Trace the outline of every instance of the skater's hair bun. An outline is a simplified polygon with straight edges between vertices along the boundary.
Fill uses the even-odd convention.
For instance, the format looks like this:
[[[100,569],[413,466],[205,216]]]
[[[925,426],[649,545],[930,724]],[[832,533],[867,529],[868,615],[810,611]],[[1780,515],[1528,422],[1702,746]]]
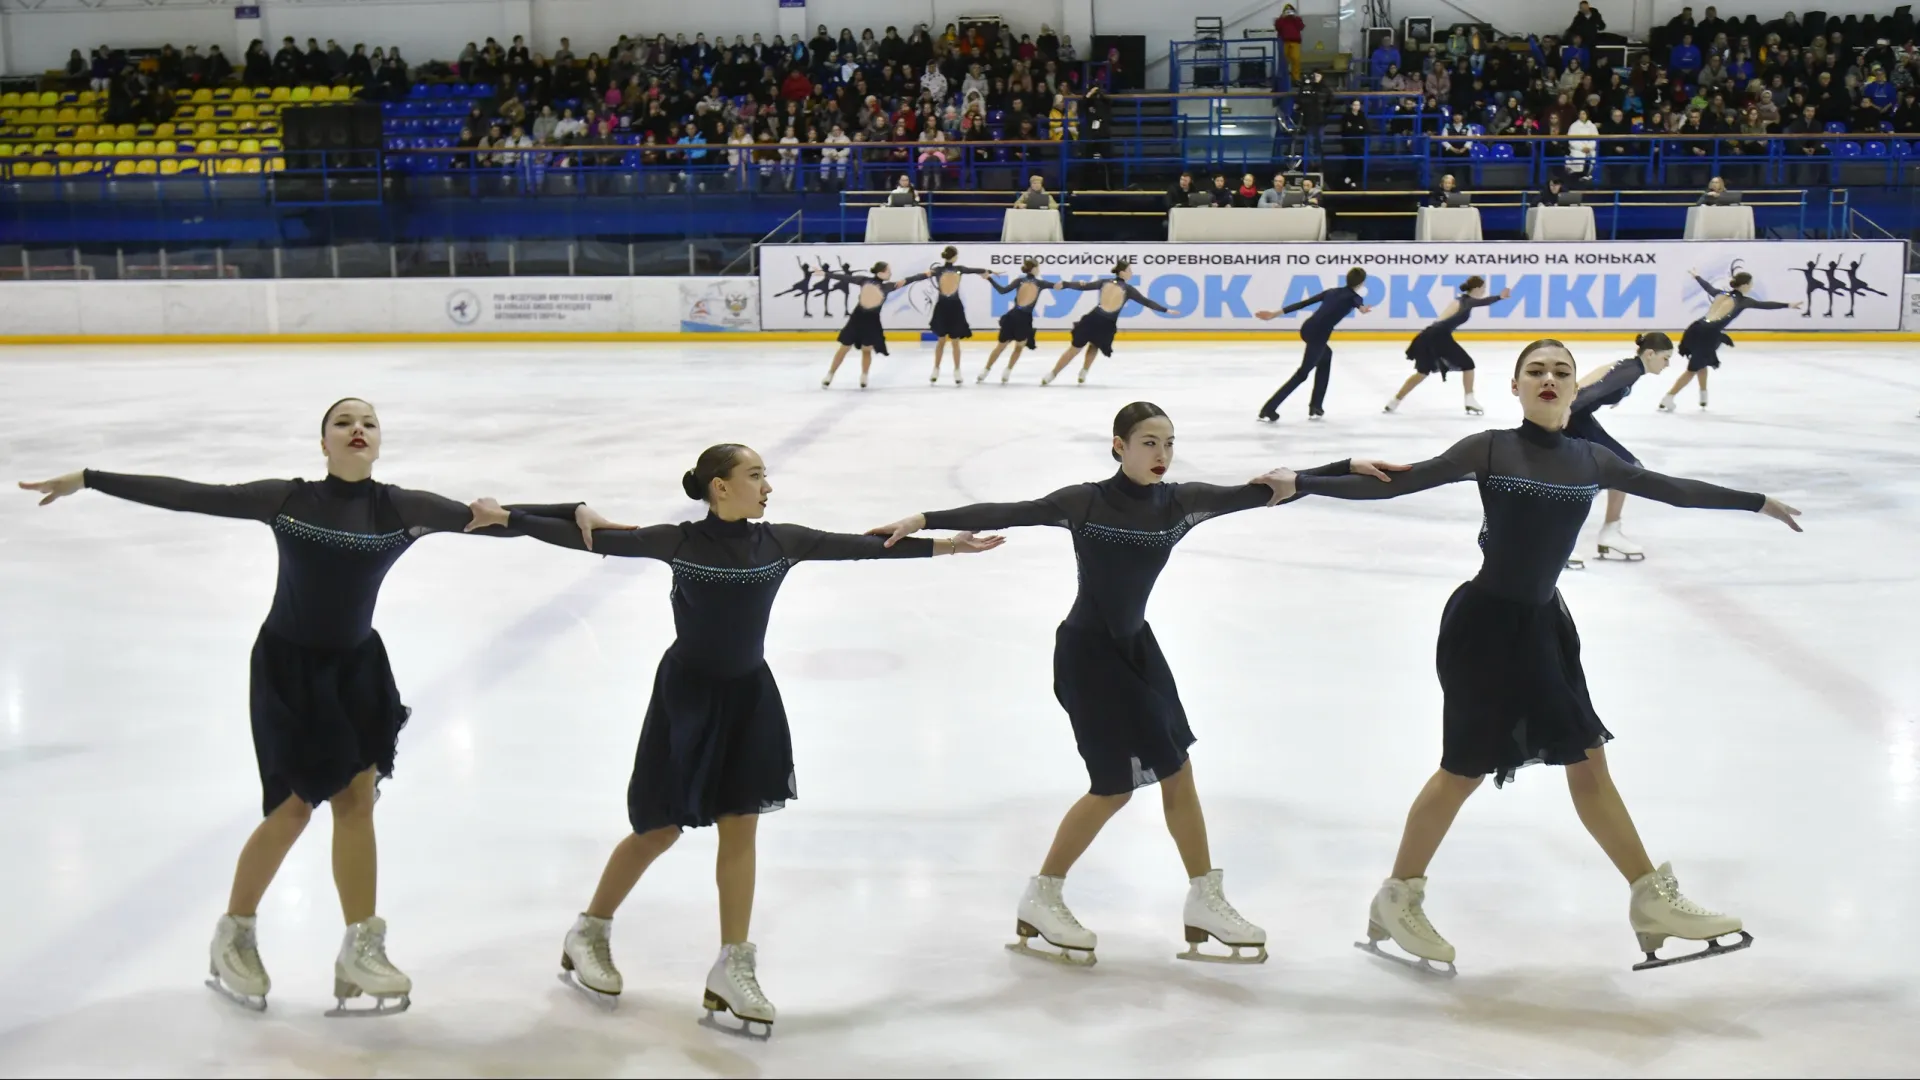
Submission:
[[[1354,267],[1347,272],[1346,279],[1347,287],[1356,288],[1366,280],[1368,275],[1364,268]]]
[[[1039,268],[1040,264],[1038,260],[1033,258],[1027,258],[1022,265],[1022,273],[1031,275]]]
[[[349,396],[338,400],[329,406],[323,414],[321,432],[324,436],[328,424],[332,418],[334,412],[342,405],[349,402],[358,402],[369,405],[371,409],[371,404],[362,398]]]
[[[1471,293],[1481,288],[1486,285],[1485,279],[1480,276],[1476,275],[1470,277],[1463,282],[1460,287],[1460,292],[1463,294]]]
[[[1670,351],[1674,348],[1674,344],[1668,335],[1659,331],[1655,331],[1638,335],[1635,340],[1637,350]]]
[[[946,261],[950,262],[957,258],[958,252],[957,247],[949,245],[941,253],[941,257]]]
[[[886,261],[880,261],[873,264],[870,273],[877,275],[887,270],[889,265]]]
[[[1113,436],[1127,441],[1133,432],[1141,423],[1154,418],[1168,418],[1166,413],[1157,405],[1147,402],[1133,402],[1122,408],[1116,415],[1113,422]],[[1113,451],[1112,456],[1117,461],[1122,459],[1118,451]]]
[[[1112,273],[1117,276],[1131,268],[1131,260],[1127,258],[1120,258],[1114,263]]]
[[[1736,289],[1748,284],[1752,282],[1752,275],[1747,272],[1743,271],[1733,275],[1730,280],[1729,287]]]
[[[710,501],[712,480],[729,476],[748,450],[746,446],[739,444],[717,444],[706,449],[698,458],[694,467],[683,474],[682,481],[683,490],[690,499],[697,501]]]
[[[1535,341],[1526,346],[1520,353],[1516,361],[1514,372],[1516,378],[1531,354],[1539,350],[1549,348],[1556,348],[1567,352],[1571,357],[1571,350],[1562,342],[1556,339],[1544,338]]]

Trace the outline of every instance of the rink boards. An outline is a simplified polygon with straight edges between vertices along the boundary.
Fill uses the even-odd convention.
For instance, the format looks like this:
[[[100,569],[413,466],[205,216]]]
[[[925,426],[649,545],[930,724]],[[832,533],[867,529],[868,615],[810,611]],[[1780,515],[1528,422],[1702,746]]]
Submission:
[[[1806,310],[1748,311],[1737,324],[1740,329],[1825,332],[1900,330],[1907,245],[1901,241],[1759,241],[1704,242],[1171,244],[1167,243],[959,244],[957,263],[1011,280],[1029,257],[1040,261],[1039,275],[1056,280],[1085,280],[1108,274],[1117,259],[1131,259],[1137,288],[1171,310],[1161,314],[1131,303],[1122,313],[1122,327],[1162,331],[1284,331],[1298,326],[1306,312],[1262,322],[1255,313],[1295,303],[1342,283],[1350,267],[1368,271],[1363,291],[1372,311],[1343,321],[1341,330],[1415,332],[1440,316],[1463,280],[1476,275],[1487,279],[1492,294],[1511,289],[1512,298],[1474,313],[1470,326],[1478,330],[1598,331],[1659,329],[1674,333],[1705,312],[1710,297],[1692,278],[1695,270],[1721,289],[1734,272],[1752,273],[1756,299],[1803,303]],[[898,280],[938,264],[944,243],[773,245],[760,248],[760,329],[771,331],[836,330],[845,318],[845,295],[815,274],[803,290],[804,269],[825,261],[837,271],[868,272],[876,262],[887,261]],[[888,296],[883,316],[890,329],[924,328],[936,296],[931,283],[921,282]],[[979,277],[966,277],[960,291],[975,332],[992,327],[1013,301]],[[1034,322],[1042,328],[1063,329],[1097,303],[1090,292],[1054,291],[1040,301]]]

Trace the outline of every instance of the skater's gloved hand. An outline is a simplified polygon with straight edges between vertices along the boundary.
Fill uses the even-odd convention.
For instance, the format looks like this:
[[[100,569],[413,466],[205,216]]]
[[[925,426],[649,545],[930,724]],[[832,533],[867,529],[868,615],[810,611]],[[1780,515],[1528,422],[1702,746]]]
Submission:
[[[890,524],[868,530],[866,535],[887,536],[888,540],[884,546],[891,548],[899,540],[925,529],[926,525],[924,514],[916,514]]]
[[[1005,537],[997,535],[977,535],[971,532],[961,532],[953,535],[949,540],[952,546],[951,554],[979,553],[992,550],[1004,544]],[[936,544],[936,554],[940,553]]]
[[[574,520],[582,535],[586,550],[593,551],[593,532],[597,529],[622,530],[629,531],[639,529],[637,525],[617,524],[607,519],[584,503],[576,508]]]
[[[472,519],[463,530],[469,532],[488,527],[509,525],[510,513],[494,498],[482,498],[469,503],[469,508],[472,513]]]
[[[17,482],[20,489],[40,493],[46,496],[39,501],[38,505],[45,506],[61,498],[74,494],[85,487],[84,471],[78,471],[41,482]]]
[[[1780,521],[1797,533],[1805,531],[1795,520],[1802,512],[1787,505],[1769,495],[1759,513]]]
[[[1271,506],[1292,498],[1297,494],[1296,474],[1290,469],[1279,468],[1251,479],[1248,483],[1268,486],[1273,492],[1266,505]]]
[[[1386,472],[1398,472],[1410,470],[1411,466],[1406,464],[1398,464],[1368,459],[1351,459],[1349,473],[1370,476],[1384,482],[1391,481]]]

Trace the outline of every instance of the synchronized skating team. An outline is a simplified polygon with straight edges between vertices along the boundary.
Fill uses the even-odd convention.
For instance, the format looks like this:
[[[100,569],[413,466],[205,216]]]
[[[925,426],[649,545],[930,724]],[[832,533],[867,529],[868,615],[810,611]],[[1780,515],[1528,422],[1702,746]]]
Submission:
[[[1518,428],[1477,432],[1411,467],[1355,458],[1297,472],[1278,468],[1237,487],[1166,480],[1175,460],[1174,422],[1152,403],[1129,403],[1112,422],[1113,475],[1030,499],[917,513],[859,536],[762,522],[772,490],[763,459],[743,444],[714,445],[681,478],[685,495],[708,506],[702,520],[640,527],[615,524],[582,504],[469,504],[373,481],[382,428],[370,402],[343,398],[321,417],[325,478],[217,485],[87,470],[21,486],[51,502],[87,489],[166,509],[258,521],[270,526],[280,553],[276,594],[250,656],[250,711],[264,816],[244,846],[210,948],[210,987],[249,1008],[264,1009],[271,984],[258,952],[256,909],[283,860],[321,803],[333,810],[333,868],[347,930],[335,962],[336,1015],[397,1013],[409,1006],[412,981],[386,956],[386,923],[376,914],[374,802],[408,715],[372,619],[383,577],[416,540],[435,532],[531,537],[564,548],[667,563],[676,640],[660,659],[628,789],[628,832],[614,847],[590,901],[562,940],[562,976],[601,1003],[615,1002],[623,984],[611,952],[612,918],[642,875],[689,828],[716,826],[721,949],[704,986],[707,1012],[731,1012],[747,1033],[769,1034],[777,1013],[759,983],[751,933],[757,818],[796,797],[789,723],[763,648],[771,609],[785,576],[804,561],[930,557],[991,551],[1004,541],[990,530],[1049,525],[1069,531],[1077,563],[1077,598],[1055,633],[1054,694],[1067,713],[1090,782],[1066,813],[1017,906],[1015,951],[1092,965],[1098,938],[1075,918],[1063,894],[1068,871],[1136,790],[1155,784],[1190,886],[1182,915],[1188,960],[1265,961],[1267,935],[1226,900],[1187,755],[1195,736],[1145,610],[1157,577],[1186,533],[1210,518],[1304,498],[1389,499],[1472,478],[1484,507],[1482,568],[1447,600],[1438,639],[1444,753],[1412,805],[1391,871],[1372,900],[1362,949],[1433,972],[1451,974],[1455,950],[1424,915],[1427,867],[1464,802],[1489,775],[1501,786],[1528,763],[1563,765],[1578,817],[1628,883],[1628,921],[1651,967],[1730,952],[1752,942],[1738,918],[1705,910],[1682,895],[1670,865],[1653,863],[1606,768],[1607,732],[1588,695],[1574,622],[1556,587],[1595,496],[1610,492],[1602,551],[1636,554],[1618,534],[1619,500],[1629,493],[1678,506],[1756,511],[1797,529],[1797,511],[1768,496],[1648,472],[1598,425],[1595,409],[1620,402],[1641,375],[1663,371],[1674,346],[1664,333],[1639,336],[1635,356],[1581,376],[1560,341],[1537,340],[1519,353],[1509,385],[1525,416]],[[1055,375],[1082,349],[1110,352],[1117,312],[1138,294],[1124,262],[1100,281],[1060,286],[1027,274],[1001,289],[1016,293],[1002,341],[1032,347],[1031,307],[1050,286],[1099,290],[1100,305],[1079,323]],[[1464,283],[1459,304],[1408,348],[1418,368],[1389,410],[1430,370],[1473,370],[1450,331],[1487,298],[1476,278]],[[862,292],[834,364],[852,347],[884,347],[877,312],[893,283],[884,265],[852,280]],[[1740,274],[1680,345],[1695,365],[1707,368],[1750,283]],[[946,262],[926,275],[941,290],[933,325],[954,347],[967,331],[956,293],[963,267]],[[1332,319],[1302,327],[1310,352],[1286,390],[1317,370],[1316,412],[1325,381]],[[1359,305],[1359,269],[1341,287],[1304,302],[1343,316]],[[1659,957],[1666,938],[1708,943],[1696,952]]]

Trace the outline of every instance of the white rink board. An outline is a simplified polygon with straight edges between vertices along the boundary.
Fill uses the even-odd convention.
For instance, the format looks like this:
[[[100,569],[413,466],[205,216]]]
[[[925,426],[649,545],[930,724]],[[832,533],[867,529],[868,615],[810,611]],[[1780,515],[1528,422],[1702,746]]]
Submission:
[[[1162,315],[1131,304],[1122,314],[1123,327],[1158,330],[1282,330],[1297,327],[1305,312],[1266,323],[1253,317],[1338,285],[1353,265],[1369,270],[1365,293],[1374,311],[1349,317],[1342,329],[1416,331],[1438,318],[1460,282],[1473,275],[1486,276],[1494,293],[1511,288],[1513,299],[1474,314],[1473,329],[1576,330],[1678,330],[1706,311],[1708,297],[1689,276],[1696,269],[1719,287],[1737,270],[1754,274],[1756,299],[1811,302],[1812,311],[1751,311],[1741,316],[1736,328],[1815,331],[1899,330],[1906,245],[1898,241],[1768,241],[1708,242],[1660,241],[1587,243],[983,244],[961,244],[958,263],[1015,278],[1025,258],[1040,259],[1042,276],[1079,281],[1107,274],[1117,258],[1132,258],[1137,288],[1174,310]],[[859,272],[886,260],[897,280],[926,270],[946,245],[788,245],[761,248],[762,325],[767,331],[836,329],[844,319],[843,294],[834,292],[823,307],[817,274],[803,305],[800,264],[826,259]],[[889,296],[885,316],[890,328],[925,327],[935,290],[923,282]],[[1012,302],[980,278],[968,277],[961,290],[974,331],[992,327]],[[1038,305],[1036,325],[1063,329],[1096,303],[1089,293],[1056,292]],[[1826,289],[1830,265],[1838,291]],[[1816,263],[1813,290],[1805,268]]]

